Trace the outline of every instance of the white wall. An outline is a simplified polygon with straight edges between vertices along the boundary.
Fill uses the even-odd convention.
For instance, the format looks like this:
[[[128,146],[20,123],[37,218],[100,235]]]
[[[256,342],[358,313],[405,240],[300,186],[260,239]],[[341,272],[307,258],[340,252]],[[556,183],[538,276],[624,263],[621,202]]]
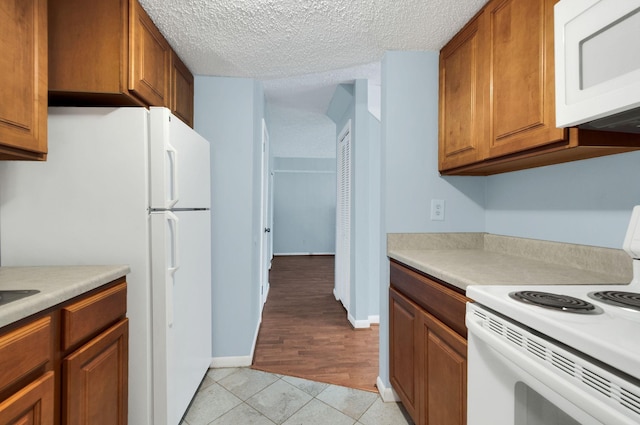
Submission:
[[[212,265],[213,359],[229,359],[233,362],[250,364],[253,346],[260,321],[259,298],[259,274],[260,188],[261,121],[264,111],[264,101],[261,85],[250,79],[195,76],[195,129],[211,142],[212,194]]]
[[[381,147],[382,178],[381,209],[382,213],[380,265],[380,379],[384,385],[389,386],[388,296],[389,280],[388,260],[386,256],[386,233],[417,232],[484,231],[485,226],[484,200],[485,184],[483,177],[440,177],[437,168],[438,146],[438,52],[387,52],[383,60],[382,73],[382,106]],[[433,198],[445,199],[445,221],[430,221],[430,203]]]
[[[633,205],[640,205],[640,152],[627,153],[491,176],[487,177],[486,216],[486,231],[491,233],[613,248],[621,248]]]

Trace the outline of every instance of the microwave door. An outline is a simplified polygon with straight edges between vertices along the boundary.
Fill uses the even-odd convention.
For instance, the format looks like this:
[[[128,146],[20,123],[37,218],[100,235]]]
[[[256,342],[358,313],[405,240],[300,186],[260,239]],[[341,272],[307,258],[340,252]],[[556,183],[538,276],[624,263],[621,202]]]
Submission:
[[[640,111],[617,116],[612,116],[640,107],[640,49],[638,45],[640,38],[640,0],[621,1],[615,0],[562,0],[554,7],[555,25],[556,123],[558,127],[572,126],[603,118],[611,118],[591,127],[600,129],[613,130],[620,126],[632,126]]]

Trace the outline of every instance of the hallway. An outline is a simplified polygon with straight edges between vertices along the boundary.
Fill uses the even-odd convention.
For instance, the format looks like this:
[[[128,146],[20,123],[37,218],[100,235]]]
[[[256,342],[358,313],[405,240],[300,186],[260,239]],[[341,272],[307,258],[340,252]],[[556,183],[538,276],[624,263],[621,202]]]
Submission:
[[[354,330],[348,322],[344,308],[333,296],[334,278],[334,256],[279,256],[274,258],[270,278],[270,291],[263,313],[263,317],[255,352],[252,368],[268,372],[287,375],[369,391],[376,391],[375,385],[378,374],[378,326],[373,326],[369,329]]]

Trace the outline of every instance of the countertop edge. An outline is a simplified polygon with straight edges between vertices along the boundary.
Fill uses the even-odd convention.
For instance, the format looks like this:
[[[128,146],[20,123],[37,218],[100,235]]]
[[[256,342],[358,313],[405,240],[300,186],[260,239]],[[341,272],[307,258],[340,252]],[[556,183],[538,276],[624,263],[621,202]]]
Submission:
[[[31,267],[0,267],[0,289],[37,289],[40,293],[0,306],[0,328],[11,324],[65,302],[124,276],[130,272],[129,265],[114,265],[110,266],[53,266]]]

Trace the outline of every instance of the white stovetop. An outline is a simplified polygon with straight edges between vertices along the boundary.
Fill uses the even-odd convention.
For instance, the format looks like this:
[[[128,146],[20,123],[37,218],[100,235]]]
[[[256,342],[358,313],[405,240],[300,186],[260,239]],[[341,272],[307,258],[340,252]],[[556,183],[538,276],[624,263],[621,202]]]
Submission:
[[[525,290],[549,292],[576,297],[590,302],[603,309],[603,314],[580,314],[557,311],[523,303],[510,298],[508,293],[525,289],[521,286],[468,286],[467,295],[478,303],[581,352],[640,380],[640,312],[613,306],[592,299],[587,296],[589,292],[605,290],[640,292],[639,285],[633,285],[585,285],[527,286]]]

